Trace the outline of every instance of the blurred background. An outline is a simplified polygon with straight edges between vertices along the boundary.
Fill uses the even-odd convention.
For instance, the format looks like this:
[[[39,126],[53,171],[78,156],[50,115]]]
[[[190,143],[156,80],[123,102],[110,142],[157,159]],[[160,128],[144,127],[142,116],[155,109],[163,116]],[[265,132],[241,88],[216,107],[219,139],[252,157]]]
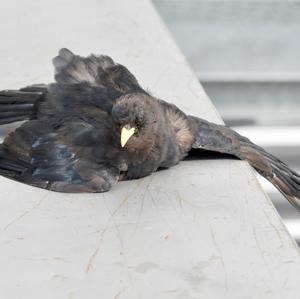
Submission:
[[[275,1],[269,0],[252,1],[242,0],[153,0],[154,4],[209,96],[217,108],[226,123],[287,163],[296,171],[300,172],[300,40],[300,1],[279,0]],[[300,216],[271,184],[259,176],[260,182],[274,203],[290,232],[300,246]]]

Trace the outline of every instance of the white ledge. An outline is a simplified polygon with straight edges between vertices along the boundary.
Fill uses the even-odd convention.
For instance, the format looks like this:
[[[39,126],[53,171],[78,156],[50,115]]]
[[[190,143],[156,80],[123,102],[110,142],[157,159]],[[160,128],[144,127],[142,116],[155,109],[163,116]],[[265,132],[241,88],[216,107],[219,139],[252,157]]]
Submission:
[[[31,187],[0,177],[1,196],[0,201],[0,297],[7,299],[29,298],[34,299],[100,299],[206,298],[300,298],[300,259],[299,252],[269,200],[262,191],[248,165],[244,162],[233,160],[185,161],[172,169],[159,172],[140,180],[119,183],[112,191],[104,194],[59,194]],[[16,88],[27,84],[51,81],[53,72],[50,61],[60,47],[68,47],[83,56],[92,52],[109,54],[117,61],[126,65],[137,77],[143,86],[150,89],[154,94],[179,106],[186,112],[214,121],[222,121],[175,45],[150,3],[145,0],[118,1],[114,0],[75,0],[23,1],[11,0],[2,5],[0,61],[0,88]]]

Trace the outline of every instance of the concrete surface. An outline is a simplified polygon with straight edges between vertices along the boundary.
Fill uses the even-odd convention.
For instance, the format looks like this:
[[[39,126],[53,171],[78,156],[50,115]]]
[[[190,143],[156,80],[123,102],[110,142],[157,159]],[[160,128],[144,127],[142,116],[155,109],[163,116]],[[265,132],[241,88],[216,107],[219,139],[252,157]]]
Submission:
[[[97,299],[101,298],[128,299],[173,298],[177,299],[214,298],[300,298],[300,286],[298,276],[300,269],[299,251],[283,225],[281,220],[269,200],[262,191],[248,165],[244,162],[233,160],[196,160],[184,162],[172,169],[159,172],[140,180],[119,183],[112,191],[104,194],[59,194],[31,187],[0,177],[0,298],[11,299],[28,298],[35,299]],[[33,83],[52,81],[53,72],[50,61],[60,47],[67,47],[83,55],[93,52],[109,54],[116,60],[126,65],[137,77],[141,83],[155,94],[178,105],[187,112],[215,121],[221,122],[217,113],[164,27],[150,3],[145,0],[120,1],[88,0],[83,2],[78,0],[24,1],[12,0],[1,5],[0,88],[14,88]]]

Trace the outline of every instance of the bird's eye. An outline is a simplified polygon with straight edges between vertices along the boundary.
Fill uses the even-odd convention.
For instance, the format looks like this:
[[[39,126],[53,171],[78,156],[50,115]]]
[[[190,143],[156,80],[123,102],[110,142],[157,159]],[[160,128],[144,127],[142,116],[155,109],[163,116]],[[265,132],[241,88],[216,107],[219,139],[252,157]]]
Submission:
[[[143,127],[144,123],[143,118],[140,116],[136,118],[135,121],[135,125],[137,129],[141,129]]]

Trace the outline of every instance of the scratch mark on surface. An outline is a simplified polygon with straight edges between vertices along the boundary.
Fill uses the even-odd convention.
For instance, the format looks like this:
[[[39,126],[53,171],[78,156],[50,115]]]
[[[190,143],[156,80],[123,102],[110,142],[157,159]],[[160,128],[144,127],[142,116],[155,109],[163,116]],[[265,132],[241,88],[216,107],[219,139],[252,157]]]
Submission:
[[[141,200],[141,204],[137,220],[135,225],[134,234],[135,234],[140,224],[141,220],[142,213],[144,208],[145,198],[146,195],[149,191],[148,192],[149,188],[149,187],[153,179],[154,178],[151,178],[150,176],[149,181],[145,189],[146,190],[148,191],[143,192],[143,194]]]
[[[144,192],[144,193],[141,200],[141,204],[137,220],[135,224],[134,234],[135,234],[140,224],[141,220],[141,216],[143,212],[144,207],[145,197],[146,192]]]
[[[265,253],[261,247],[260,243],[258,239],[257,234],[254,227],[252,227],[253,236],[259,252],[262,259],[262,261],[266,269],[269,274],[269,277],[273,280],[272,283],[277,286],[277,282],[275,281],[271,271],[270,270],[267,262],[265,258]],[[269,291],[271,291],[270,289]]]
[[[285,246],[284,245],[284,241],[283,243],[282,237],[279,230],[278,229],[273,223],[269,222],[269,223],[274,229],[276,234],[281,242],[281,247]]]
[[[113,222],[114,229],[116,230],[118,238],[119,238],[120,245],[123,259],[127,269],[128,279],[131,283],[132,284],[133,282],[133,278],[132,280],[130,269],[127,258],[126,253],[126,251],[124,247],[124,243],[119,226],[114,219],[112,215],[110,210],[106,204],[106,202],[105,201],[105,205],[107,209],[111,216],[110,218]]]
[[[128,193],[119,205],[111,214],[111,219],[120,209],[128,200],[136,191],[142,183],[145,180],[142,178],[140,179],[139,179],[137,184],[136,185],[133,189],[133,190]]]
[[[119,296],[126,291],[127,287],[124,288],[117,293],[114,297],[113,299],[117,299],[121,297]]]
[[[105,227],[102,231],[100,238],[96,247],[93,253],[90,257],[87,264],[85,271],[86,274],[88,274],[92,268],[93,266],[93,264],[100,250],[101,245],[104,237],[105,232],[108,230],[109,226],[108,226],[111,221],[112,221],[114,216],[120,209],[136,191],[142,183],[144,179],[140,179],[136,185],[133,189],[133,190],[128,193],[116,209],[112,212],[110,210],[106,204],[105,197],[105,195],[103,195],[104,197],[104,202],[108,211],[110,215],[109,219],[106,222]],[[114,221],[114,225],[116,228],[116,225]]]
[[[18,217],[14,219],[4,226],[3,231],[5,231],[11,226],[16,223],[30,213],[39,206],[40,206],[42,202],[43,202],[47,195],[46,193],[46,196],[45,196],[39,201],[31,208],[30,209],[25,211],[18,216]]]
[[[225,264],[223,258],[221,250],[218,244],[217,243],[215,233],[210,222],[208,220],[208,225],[210,230],[213,243],[218,252],[222,267],[224,272],[225,278],[225,287],[227,291],[228,292],[229,292],[228,281],[227,272]]]
[[[104,236],[105,233],[107,229],[106,227],[102,232],[101,236],[95,249],[93,253],[90,257],[87,264],[85,272],[87,274],[89,273],[93,266],[93,264],[100,250],[100,249]]]
[[[177,197],[177,201],[181,209],[182,209],[183,205],[183,201],[184,201],[182,197],[181,196],[180,192],[177,190],[176,193]]]
[[[126,266],[127,271],[128,279],[129,280],[132,285],[133,283],[133,278],[132,280],[131,270],[128,262],[127,255],[124,245],[124,242],[122,237],[121,232],[119,228],[115,222],[114,222],[117,233],[120,243],[121,249],[123,253],[122,255],[124,262]]]
[[[198,206],[183,198],[178,190],[175,191],[177,201],[181,209],[183,208],[183,203],[193,208],[198,209],[200,208]]]
[[[110,216],[108,220],[106,222],[105,227],[102,231],[100,238],[96,247],[93,253],[88,260],[87,267],[86,265],[85,273],[88,274],[92,268],[95,260],[100,250],[101,245],[104,237],[105,232],[109,229],[109,224],[113,219],[114,216],[120,209],[136,191],[142,183],[144,179],[140,179],[136,185],[133,189],[133,190],[128,193],[116,209],[112,212],[109,209],[106,204],[105,204],[108,212],[109,212]],[[104,196],[103,194],[104,198],[105,199],[105,194]],[[104,204],[105,202],[106,201],[104,199]],[[116,226],[115,222],[114,225],[115,226]]]
[[[157,211],[158,213],[158,214],[163,222],[166,223],[172,233],[175,234],[174,230],[170,224],[166,219],[164,215],[158,207],[158,206],[152,194],[151,190],[149,190],[149,192],[150,198],[153,204],[153,205]]]
[[[269,293],[275,292],[279,292],[280,291],[282,287],[279,285],[281,285],[282,277],[283,274],[281,273],[279,282],[275,277],[276,274],[277,273],[271,270],[268,262],[266,259],[267,256],[265,256],[266,254],[262,248],[261,249],[261,245],[258,239],[257,233],[254,227],[252,229],[255,242],[257,246],[258,251],[259,250],[262,261],[268,273],[268,277],[271,279],[271,283],[273,287],[271,290],[270,286],[265,285]]]
[[[265,209],[263,212],[264,212],[265,217],[270,225],[272,226],[275,231],[276,235],[277,235],[281,243],[281,247],[285,246],[284,245],[281,234],[279,230],[270,220],[266,212],[265,213]]]

